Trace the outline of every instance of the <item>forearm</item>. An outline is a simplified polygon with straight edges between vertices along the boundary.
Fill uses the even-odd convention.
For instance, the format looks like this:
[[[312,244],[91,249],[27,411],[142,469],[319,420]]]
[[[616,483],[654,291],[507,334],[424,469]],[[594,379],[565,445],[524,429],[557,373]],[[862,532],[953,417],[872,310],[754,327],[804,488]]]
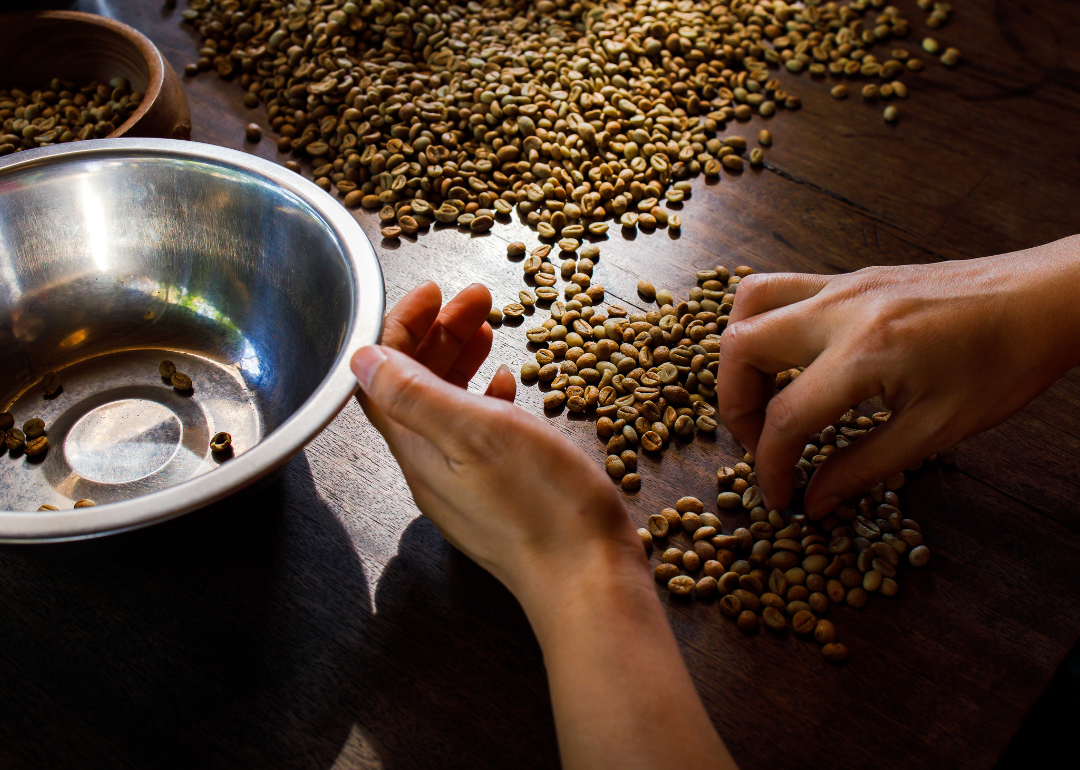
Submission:
[[[521,598],[543,649],[553,704],[561,757],[565,768],[735,767],[700,701],[656,593],[651,576],[639,554],[630,554],[614,545],[606,553],[577,566],[572,574],[556,569],[557,578],[534,582]]]

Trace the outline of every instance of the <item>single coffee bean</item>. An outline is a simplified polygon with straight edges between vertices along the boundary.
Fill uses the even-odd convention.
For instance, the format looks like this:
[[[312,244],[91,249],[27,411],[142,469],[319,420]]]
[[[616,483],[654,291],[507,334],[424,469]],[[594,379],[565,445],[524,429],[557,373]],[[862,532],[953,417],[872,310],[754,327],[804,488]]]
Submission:
[[[742,496],[734,492],[723,492],[718,495],[717,502],[718,507],[725,510],[732,510],[742,506]]]
[[[741,576],[737,572],[730,571],[723,574],[718,580],[719,589],[722,594],[729,594],[739,588],[739,580]]]
[[[817,620],[813,631],[815,640],[820,644],[825,645],[835,642],[837,635],[834,625],[830,621],[823,619]]]
[[[695,589],[695,593],[698,598],[703,599],[709,599],[715,596],[718,590],[717,581],[713,576],[705,575],[696,582]]]
[[[737,597],[745,610],[755,612],[759,609],[760,603],[758,596],[742,588],[731,591],[731,595]]]
[[[785,630],[787,623],[786,619],[780,610],[768,605],[762,612],[762,617],[766,625],[773,630],[778,632]]]
[[[256,142],[260,141],[262,134],[260,126],[254,123],[249,123],[245,128],[245,136],[249,142]]]
[[[657,432],[650,430],[642,434],[641,439],[641,445],[643,449],[652,452],[659,452],[663,447],[663,441]]]
[[[4,433],[4,443],[6,448],[12,452],[16,452],[20,450],[25,446],[26,438],[22,430],[11,428]]]
[[[762,605],[763,606],[772,607],[780,611],[784,611],[786,607],[786,603],[782,597],[772,592],[765,592],[760,595],[759,599]]]
[[[39,436],[28,441],[25,447],[25,453],[29,456],[37,456],[42,454],[47,451],[49,444],[48,438],[44,436]]]
[[[625,464],[618,455],[613,454],[606,457],[605,464],[605,468],[608,474],[613,478],[620,479],[625,475],[626,471]],[[547,405],[547,400],[545,396],[545,408],[549,408]],[[558,391],[551,391],[546,395],[550,395]]]
[[[669,532],[669,523],[667,518],[658,514],[653,514],[648,519],[647,524],[648,530],[654,538],[659,538],[666,537]]]
[[[841,582],[837,580],[829,580],[826,585],[826,593],[832,603],[842,603],[846,598],[847,590]]]
[[[675,505],[675,510],[681,514],[691,512],[695,514],[700,514],[704,511],[704,506],[698,498],[688,496],[679,499]]]
[[[174,372],[170,378],[170,382],[173,388],[179,391],[184,392],[192,390],[193,384],[189,376],[180,372]]]
[[[670,530],[673,532],[678,532],[681,527],[681,516],[674,508],[666,508],[662,510],[660,515],[664,516],[668,521]]]
[[[827,596],[821,592],[814,592],[809,595],[807,601],[812,611],[819,615],[827,613],[829,608],[829,601]]]
[[[909,553],[909,561],[912,566],[919,567],[925,566],[929,558],[929,549],[924,545],[920,545],[913,548]]]
[[[695,589],[695,581],[691,577],[684,575],[678,575],[668,580],[668,588],[671,593],[677,596],[687,596]]]
[[[620,485],[624,491],[635,491],[641,487],[641,476],[634,472],[626,474],[622,479]]]
[[[781,596],[786,593],[788,585],[784,572],[779,569],[773,569],[768,580],[768,587],[771,592]]]
[[[60,509],[54,505],[46,504],[42,504],[36,511],[57,511]]]
[[[687,551],[683,553],[682,560],[682,565],[683,569],[689,572],[696,572],[700,568],[701,560],[696,551]]]
[[[671,547],[664,551],[664,552],[661,556],[661,562],[666,563],[674,564],[680,567],[682,563],[683,553],[679,548]]]
[[[647,553],[651,549],[653,542],[653,537],[649,530],[644,528],[638,528],[637,532]]]
[[[212,437],[210,444],[211,451],[215,453],[224,453],[231,450],[232,446],[232,439],[230,434],[226,432],[219,432]]]
[[[791,624],[794,631],[800,634],[806,634],[814,631],[818,621],[810,610],[801,610],[792,617]]]
[[[749,610],[744,610],[738,615],[737,624],[740,629],[747,632],[755,630],[758,628],[758,618],[756,614]]]
[[[95,507],[96,503],[90,499],[82,499],[75,502],[73,507],[76,508]]]
[[[880,594],[890,597],[896,595],[898,591],[898,584],[893,578],[883,578],[880,586],[878,590]]]
[[[32,418],[23,424],[22,429],[27,439],[34,439],[43,435],[45,431],[45,422],[39,418]]]
[[[42,383],[42,388],[45,396],[50,397],[56,394],[59,390],[61,386],[60,376],[55,372],[48,372],[43,376]]]
[[[788,602],[796,601],[803,602],[807,601],[810,593],[805,586],[795,585],[789,587],[785,595]]]
[[[726,572],[726,569],[722,563],[714,559],[706,560],[703,566],[704,573],[715,578],[718,582]]]
[[[849,589],[846,599],[848,605],[854,607],[859,608],[865,605],[867,600],[867,592],[860,586]]]
[[[679,568],[673,564],[665,563],[660,563],[654,570],[654,577],[658,583],[667,584],[671,579],[679,574]]]
[[[825,645],[822,649],[823,658],[831,662],[838,662],[848,658],[848,649],[841,643],[834,642]]]
[[[159,374],[164,378],[171,378],[176,371],[176,366],[171,360],[163,360],[159,365]]]
[[[899,562],[899,553],[888,542],[876,542],[871,545],[871,550],[877,558],[887,562],[891,565],[896,566]]]
[[[737,617],[742,611],[741,601],[736,597],[732,595],[727,595],[722,597],[719,603],[720,611],[725,615],[731,617]]]
[[[752,574],[740,575],[739,582],[739,587],[757,596],[761,595],[763,591],[763,587],[759,578]]]
[[[773,547],[772,543],[768,540],[760,540],[753,544],[749,560],[752,564],[759,565],[763,565],[767,563],[772,553]]]
[[[694,550],[704,563],[705,562],[716,559],[717,549],[709,542],[702,540],[694,541]]]

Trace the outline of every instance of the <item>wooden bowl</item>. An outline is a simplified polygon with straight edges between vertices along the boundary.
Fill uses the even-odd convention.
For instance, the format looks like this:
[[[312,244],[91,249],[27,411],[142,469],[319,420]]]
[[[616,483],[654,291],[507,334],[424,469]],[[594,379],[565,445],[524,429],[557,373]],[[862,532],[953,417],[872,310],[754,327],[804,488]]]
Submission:
[[[190,139],[191,127],[189,108],[178,76],[151,41],[137,30],[114,20],[91,14],[71,11],[43,11],[0,15],[0,83],[36,89],[53,78],[80,83],[97,80],[106,82],[116,76],[127,78],[133,90],[144,92],[144,98],[137,110],[107,138],[124,136]]]

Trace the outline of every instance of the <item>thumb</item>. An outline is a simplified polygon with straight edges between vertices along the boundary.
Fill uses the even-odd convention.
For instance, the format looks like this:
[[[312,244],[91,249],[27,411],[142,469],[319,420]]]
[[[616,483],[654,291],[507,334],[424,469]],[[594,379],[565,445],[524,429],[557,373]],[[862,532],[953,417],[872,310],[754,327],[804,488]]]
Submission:
[[[934,451],[927,446],[933,442],[934,430],[918,409],[894,412],[888,421],[872,430],[861,439],[833,453],[815,472],[806,490],[803,509],[811,520],[819,520],[852,495],[865,493],[878,483],[904,470]]]
[[[416,433],[448,455],[457,446],[459,437],[467,434],[470,422],[467,413],[475,397],[445,381],[430,370],[404,353],[381,345],[363,347],[355,353],[351,362],[351,368],[367,400],[392,421]]]
[[[501,364],[489,384],[484,395],[501,399],[513,403],[516,393],[516,380],[513,374],[505,364]]]

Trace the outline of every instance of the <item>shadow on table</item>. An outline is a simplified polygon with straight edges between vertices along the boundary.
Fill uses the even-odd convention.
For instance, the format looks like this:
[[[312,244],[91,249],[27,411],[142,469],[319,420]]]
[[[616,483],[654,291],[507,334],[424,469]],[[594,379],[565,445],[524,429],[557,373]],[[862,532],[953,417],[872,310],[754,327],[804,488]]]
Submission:
[[[301,454],[278,481],[160,526],[94,541],[42,546],[0,546],[0,768],[136,767],[159,768],[501,767],[510,756],[521,767],[556,766],[553,725],[540,654],[519,606],[492,578],[452,549],[426,520],[412,522],[379,582],[374,612],[363,564],[337,518],[316,494],[305,458]]]

